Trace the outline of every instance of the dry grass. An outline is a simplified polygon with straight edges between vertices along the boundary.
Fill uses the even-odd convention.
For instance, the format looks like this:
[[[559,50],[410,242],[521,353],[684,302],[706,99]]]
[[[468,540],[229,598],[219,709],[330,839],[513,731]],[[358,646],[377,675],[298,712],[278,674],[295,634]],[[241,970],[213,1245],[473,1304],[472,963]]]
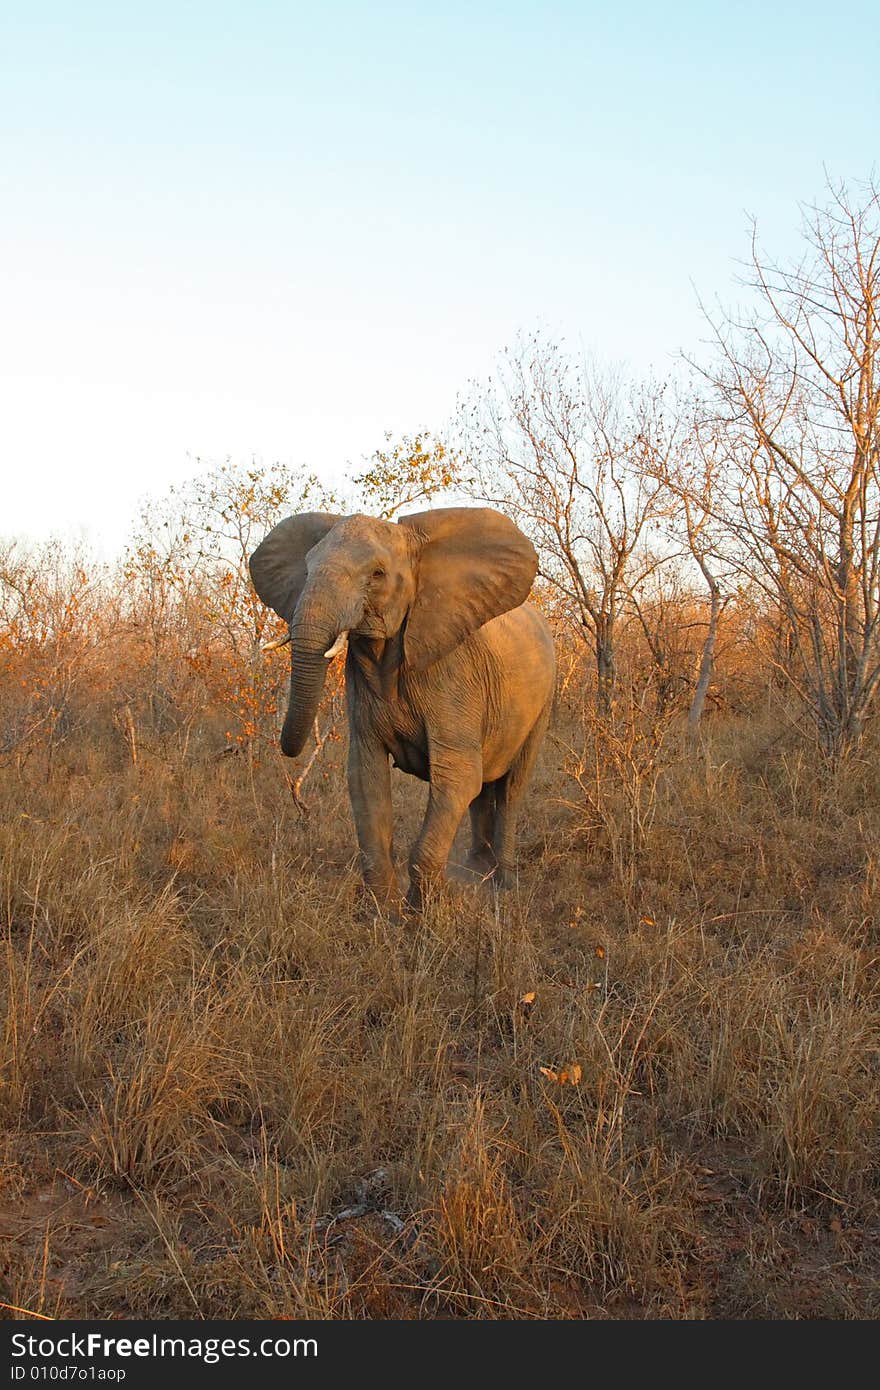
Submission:
[[[674,729],[604,732],[563,712],[547,745],[521,833],[519,888],[502,897],[451,884],[416,926],[397,928],[366,910],[358,895],[339,744],[332,745],[318,813],[304,820],[293,805],[278,760],[128,757],[122,740],[64,745],[47,781],[35,764],[5,770],[0,788],[0,922],[3,980],[0,1300],[48,1316],[578,1317],[877,1316],[878,1301],[878,860],[880,800],[873,749],[837,777],[819,771],[809,749],[770,718],[719,721],[699,758],[684,760]],[[402,777],[395,783],[403,843],[419,811],[424,790]],[[540,1071],[577,1067],[580,1084],[561,1084]]]

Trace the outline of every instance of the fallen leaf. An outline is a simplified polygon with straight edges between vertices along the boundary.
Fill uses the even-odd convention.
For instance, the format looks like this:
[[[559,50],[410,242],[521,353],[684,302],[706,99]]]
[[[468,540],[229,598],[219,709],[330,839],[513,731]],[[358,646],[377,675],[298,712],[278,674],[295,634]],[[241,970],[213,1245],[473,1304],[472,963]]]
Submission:
[[[573,1063],[558,1072],[551,1068],[542,1066],[538,1069],[548,1080],[561,1085],[579,1085],[582,1077],[582,1069],[580,1064]]]

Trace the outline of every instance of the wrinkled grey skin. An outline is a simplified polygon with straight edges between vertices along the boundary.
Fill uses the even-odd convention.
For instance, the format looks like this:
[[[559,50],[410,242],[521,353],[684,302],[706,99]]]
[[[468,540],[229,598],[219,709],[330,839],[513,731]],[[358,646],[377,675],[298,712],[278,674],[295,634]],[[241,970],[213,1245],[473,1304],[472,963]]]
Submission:
[[[392,860],[392,814],[389,757],[397,768],[431,783],[426,816],[410,857],[409,906],[420,909],[425,885],[442,875],[458,825],[469,806],[473,839],[468,865],[504,887],[513,872],[515,813],[526,789],[549,716],[555,680],[555,656],[549,628],[537,609],[524,603],[538,568],[533,546],[510,520],[492,509],[448,508],[387,522],[362,515],[343,517],[314,513],[289,517],[274,528],[250,558],[251,576],[260,598],[289,624],[291,640],[290,702],[280,739],[283,753],[299,755],[312,728],[328,664],[326,654],[341,633],[349,632],[346,678],[350,732],[348,783],[366,884],[379,901],[393,904],[399,893]]]

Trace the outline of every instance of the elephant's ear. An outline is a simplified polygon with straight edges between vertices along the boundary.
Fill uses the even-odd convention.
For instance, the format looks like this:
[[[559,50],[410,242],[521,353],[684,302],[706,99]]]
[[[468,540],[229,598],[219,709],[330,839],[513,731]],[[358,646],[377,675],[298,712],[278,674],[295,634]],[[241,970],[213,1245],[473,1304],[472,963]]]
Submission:
[[[261,600],[286,621],[290,623],[307,576],[306,555],[341,518],[335,515],[323,513],[306,513],[286,518],[273,528],[250,557],[249,568],[255,588]]]
[[[513,522],[496,510],[485,508],[448,508],[399,518],[400,524],[412,529],[418,542],[416,593],[404,633],[404,655],[408,666],[421,671],[444,656],[469,635],[491,619],[521,604],[527,597],[538,569],[537,555],[531,543]]]

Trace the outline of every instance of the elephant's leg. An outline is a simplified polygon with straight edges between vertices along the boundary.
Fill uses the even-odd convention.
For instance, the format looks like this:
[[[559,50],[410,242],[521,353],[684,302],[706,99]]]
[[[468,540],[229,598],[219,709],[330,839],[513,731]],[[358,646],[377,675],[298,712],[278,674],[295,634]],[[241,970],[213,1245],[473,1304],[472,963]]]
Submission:
[[[516,821],[518,810],[529,784],[540,747],[543,740],[550,714],[550,705],[542,713],[513,762],[506,776],[497,782],[496,809],[493,843],[497,866],[494,882],[501,888],[512,886],[514,879]]]
[[[472,842],[467,861],[467,867],[480,874],[487,875],[493,872],[496,864],[493,841],[496,805],[495,783],[485,783],[476,798],[471,802],[470,813]]]
[[[400,892],[393,866],[393,813],[391,797],[389,755],[382,746],[372,741],[361,741],[352,730],[348,759],[348,786],[361,857],[362,870],[366,885],[380,903],[398,901]]]
[[[435,759],[432,752],[430,793],[422,829],[410,855],[410,882],[407,904],[417,911],[421,910],[425,888],[432,882],[441,880],[457,829],[468,806],[479,794],[482,784],[481,758],[479,752],[468,758],[462,757],[443,764]]]

